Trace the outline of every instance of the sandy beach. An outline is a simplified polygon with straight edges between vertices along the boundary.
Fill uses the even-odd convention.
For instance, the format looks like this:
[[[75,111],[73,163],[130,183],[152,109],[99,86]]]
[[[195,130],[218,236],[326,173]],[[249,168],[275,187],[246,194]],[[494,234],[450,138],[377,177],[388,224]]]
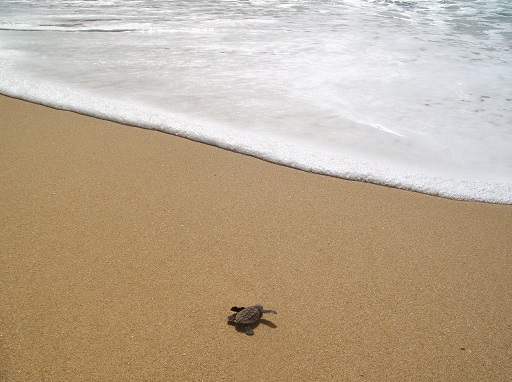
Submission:
[[[303,172],[158,132],[140,129],[0,96],[0,381],[215,381],[224,380],[317,381],[512,381],[512,206],[458,201]],[[252,337],[226,322],[232,306],[258,304],[278,312],[256,326]]]

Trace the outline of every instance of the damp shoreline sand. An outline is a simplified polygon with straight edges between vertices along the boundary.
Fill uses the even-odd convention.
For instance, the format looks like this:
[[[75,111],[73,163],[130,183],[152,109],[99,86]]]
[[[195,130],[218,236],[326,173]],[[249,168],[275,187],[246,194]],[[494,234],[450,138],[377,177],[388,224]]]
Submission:
[[[1,326],[0,381],[144,380],[211,381],[256,377],[260,380],[371,381],[381,380],[508,381],[512,373],[512,305],[512,206],[453,200],[304,172],[162,133],[127,126],[0,96],[0,248]],[[256,304],[279,311],[254,328],[255,336],[248,336],[226,323],[230,306]]]

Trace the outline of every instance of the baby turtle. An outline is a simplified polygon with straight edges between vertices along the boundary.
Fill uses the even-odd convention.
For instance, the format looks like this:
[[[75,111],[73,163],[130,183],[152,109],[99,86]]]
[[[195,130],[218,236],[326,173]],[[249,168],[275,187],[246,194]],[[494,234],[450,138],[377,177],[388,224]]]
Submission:
[[[253,306],[247,307],[232,307],[231,310],[237,312],[235,315],[228,316],[228,322],[234,322],[235,324],[244,325],[246,334],[251,335],[255,334],[250,325],[254,324],[261,318],[264,313],[270,313],[277,314],[277,312],[273,310],[265,310],[262,305],[258,304]]]

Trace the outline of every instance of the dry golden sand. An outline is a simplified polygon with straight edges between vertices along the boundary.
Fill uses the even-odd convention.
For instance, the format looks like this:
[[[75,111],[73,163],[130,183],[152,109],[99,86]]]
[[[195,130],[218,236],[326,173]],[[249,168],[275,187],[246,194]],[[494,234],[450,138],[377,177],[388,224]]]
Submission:
[[[303,172],[161,133],[134,128],[0,96],[0,343],[0,379],[4,381],[207,381],[242,379],[281,381],[510,381],[512,377],[512,206],[457,201]],[[230,306],[258,303],[280,312],[255,328],[255,336],[248,336],[226,323]]]

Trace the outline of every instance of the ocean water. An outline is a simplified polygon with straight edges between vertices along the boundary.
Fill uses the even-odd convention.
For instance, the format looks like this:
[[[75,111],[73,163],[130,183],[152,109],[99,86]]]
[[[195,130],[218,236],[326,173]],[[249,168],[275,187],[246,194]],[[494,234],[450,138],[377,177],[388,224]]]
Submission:
[[[193,1],[135,0],[0,0],[0,93],[64,109],[174,134],[297,168],[348,179],[360,180],[452,198],[512,204],[512,0],[281,0],[197,0]]]

